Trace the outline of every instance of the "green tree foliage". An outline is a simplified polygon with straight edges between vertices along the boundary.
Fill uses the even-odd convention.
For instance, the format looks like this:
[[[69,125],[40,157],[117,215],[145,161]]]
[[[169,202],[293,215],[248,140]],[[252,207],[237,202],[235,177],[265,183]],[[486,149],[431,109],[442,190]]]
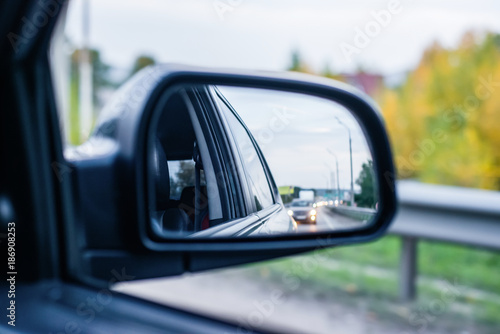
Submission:
[[[370,160],[362,164],[362,169],[355,183],[361,187],[361,193],[354,196],[356,204],[360,207],[364,207],[371,208],[375,207],[376,199],[376,192],[374,180],[373,162]]]
[[[135,73],[144,68],[148,66],[156,64],[156,62],[154,58],[150,56],[144,55],[140,55],[142,56],[137,57],[134,63],[132,68],[131,75],[135,74]]]
[[[301,56],[298,50],[294,50],[292,53],[291,59],[291,63],[287,70],[290,71],[306,73],[312,73],[312,72],[308,66],[304,61]]]
[[[171,194],[172,194],[174,198],[179,198],[181,194],[183,189],[186,187],[195,185],[195,167],[193,161],[179,161],[179,166],[177,171],[174,176],[170,177],[171,190]]]
[[[109,80],[109,76],[110,66],[102,61],[99,50],[91,49],[89,52],[91,61],[92,69],[94,92],[98,91],[100,88],[108,86],[113,86],[113,83]],[[78,67],[80,62],[82,51],[81,49],[76,49],[73,53],[71,57],[71,65],[72,77],[79,78]]]
[[[76,49],[71,55],[70,82],[70,108],[69,119],[71,125],[69,131],[69,143],[75,145],[80,144],[80,129],[78,109],[79,109],[79,79],[80,75],[79,71],[79,67],[82,57],[82,49]],[[103,62],[101,59],[99,51],[91,49],[89,52],[92,68],[93,94],[93,104],[98,105],[98,93],[102,88],[115,86],[109,79],[110,66]]]
[[[184,188],[188,187],[195,186],[195,180],[196,176],[195,169],[195,165],[193,160],[183,160],[178,162],[177,171],[170,176],[171,194],[172,198],[180,198],[182,192]],[[206,182],[205,175],[203,169],[200,172],[200,186],[206,186]]]

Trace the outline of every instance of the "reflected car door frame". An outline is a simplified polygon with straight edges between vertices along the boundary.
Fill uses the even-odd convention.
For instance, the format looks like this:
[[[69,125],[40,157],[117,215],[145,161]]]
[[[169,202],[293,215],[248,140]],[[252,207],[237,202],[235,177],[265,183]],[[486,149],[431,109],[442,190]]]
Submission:
[[[239,181],[236,177],[237,175],[230,167],[228,163],[232,158],[227,150],[223,131],[217,118],[217,114],[214,110],[213,104],[210,101],[206,92],[202,89],[190,89],[187,94],[191,103],[195,110],[196,116],[202,129],[214,167],[217,185],[222,206],[223,217],[215,221],[217,225],[236,218],[240,217],[242,213],[241,191]]]
[[[234,157],[232,153],[228,148],[228,141],[229,139],[221,122],[219,111],[205,88],[193,88],[192,94],[188,94],[191,101],[195,109],[209,147],[210,153],[216,167],[216,180],[219,191],[223,205],[223,218],[219,220],[217,226],[226,224],[226,222],[241,218],[247,215],[246,205],[243,194],[244,194],[239,174],[234,167]]]
[[[219,90],[215,86],[212,96],[215,92],[224,102],[226,102],[230,109],[234,112],[236,117],[245,129],[251,140],[254,147],[257,152],[260,161],[266,175],[267,181],[271,191],[273,198],[274,204],[282,204],[281,197],[273,176],[270,170],[266,160],[256,140],[253,135],[239,115],[238,113],[231,104]]]
[[[263,168],[267,184],[271,193],[273,203],[270,205],[259,210],[255,207],[253,196],[256,196],[251,189],[245,170],[246,166],[243,166],[241,182],[245,183],[248,190],[249,195],[246,199],[248,211],[247,210],[248,217],[254,214],[258,217],[260,226],[249,231],[246,231],[244,235],[248,235],[253,233],[257,234],[261,232],[265,234],[292,232],[296,232],[296,226],[287,213],[281,199],[279,191],[265,158],[258,144],[253,135],[232,105],[216,87],[210,87],[209,92],[215,105],[218,106],[216,99],[220,99],[221,103],[225,104],[235,116],[238,121],[245,130],[252,143],[253,147],[257,153],[261,167]],[[241,153],[236,144],[226,121],[225,126],[225,134],[232,142],[233,155],[238,155],[242,158]],[[223,111],[217,108],[220,117],[224,118]]]
[[[212,130],[205,129],[206,135],[213,141],[213,145],[217,148],[215,153],[220,165],[219,172],[226,176],[223,185],[224,191],[228,200],[226,204],[230,206],[227,220],[226,218],[217,225],[205,230],[193,234],[187,238],[208,237],[230,237],[247,235],[257,229],[263,222],[256,213],[255,208],[251,206],[251,191],[243,169],[239,168],[237,162],[240,157],[238,151],[231,148],[235,145],[233,137],[228,131],[224,117],[221,112],[216,101],[210,92],[210,88],[207,86],[193,89],[194,94],[191,98],[191,102],[199,107],[199,118],[204,118],[203,122]]]

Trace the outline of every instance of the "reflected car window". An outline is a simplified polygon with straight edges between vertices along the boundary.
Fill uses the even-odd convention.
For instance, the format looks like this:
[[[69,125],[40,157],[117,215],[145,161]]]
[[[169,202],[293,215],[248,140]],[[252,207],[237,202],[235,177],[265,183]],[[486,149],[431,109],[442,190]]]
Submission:
[[[257,211],[267,207],[274,203],[268,180],[260,159],[253,143],[246,130],[238,119],[228,107],[224,101],[220,100],[219,104],[229,124],[231,132],[236,143],[238,143],[238,148],[242,162],[246,171],[248,183],[251,188]]]

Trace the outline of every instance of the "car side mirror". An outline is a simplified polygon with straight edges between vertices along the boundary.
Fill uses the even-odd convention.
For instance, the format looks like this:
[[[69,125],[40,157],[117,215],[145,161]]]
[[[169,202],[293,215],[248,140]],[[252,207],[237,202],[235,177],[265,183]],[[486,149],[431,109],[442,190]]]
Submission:
[[[134,269],[150,263],[148,271],[137,272],[138,277],[155,277],[246,262],[336,245],[368,241],[380,236],[386,231],[396,211],[393,163],[388,140],[379,112],[371,99],[350,86],[333,80],[294,73],[273,74],[220,71],[170,65],[158,65],[143,70],[128,82],[105,109],[88,144],[108,147],[108,151],[73,161],[79,172],[80,194],[97,193],[84,178],[102,178],[107,188],[88,202],[84,215],[86,233],[98,228],[109,235],[109,239],[89,240],[98,249],[120,249],[138,252],[134,259],[115,254],[91,253],[86,259],[100,268],[95,271],[102,273],[119,257]],[[179,257],[180,265],[170,270],[154,266],[166,256]],[[112,216],[95,214],[105,203]],[[113,175],[113,181],[104,180],[103,175]]]

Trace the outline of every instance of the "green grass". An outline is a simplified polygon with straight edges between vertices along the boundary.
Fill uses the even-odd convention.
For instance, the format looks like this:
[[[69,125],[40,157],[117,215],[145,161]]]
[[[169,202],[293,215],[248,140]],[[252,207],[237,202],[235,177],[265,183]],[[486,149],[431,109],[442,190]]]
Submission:
[[[419,245],[419,255],[418,259],[419,271],[420,275],[442,278],[451,281],[456,279],[460,285],[465,285],[471,287],[490,291],[500,295],[500,254],[498,253],[473,248],[447,244],[427,242],[421,242]]]
[[[401,318],[403,316],[395,314],[394,309],[398,309],[401,305],[398,300],[398,274],[401,239],[395,236],[387,236],[377,241],[366,244],[320,250],[305,255],[276,260],[252,266],[260,276],[269,276],[282,287],[309,291],[319,296],[328,294],[349,296],[357,298],[345,298],[345,302],[349,303],[361,298],[369,301],[375,309],[389,317]],[[418,301],[406,307],[408,312],[424,308],[443,298],[443,283],[465,287],[446,306],[446,316],[451,327],[468,317],[472,317],[474,321],[495,326],[499,325],[500,300],[500,254],[479,249],[443,243],[420,241],[418,245]],[[482,297],[475,297],[474,290],[482,290]],[[382,300],[386,303],[383,307],[378,303]],[[300,286],[290,285],[290,280]]]
[[[398,268],[400,243],[399,238],[389,236],[374,242],[365,244],[327,249],[323,251],[327,256],[336,259],[346,261],[352,261],[359,264],[363,264],[386,268]]]
[[[420,276],[442,279],[450,281],[457,280],[459,284],[500,294],[500,253],[473,248],[443,243],[420,241],[418,245],[418,271]],[[356,263],[362,265],[367,265],[390,269],[397,269],[399,265],[399,260],[401,243],[400,238],[393,236],[388,236],[372,243],[324,250],[324,255],[339,260]]]

